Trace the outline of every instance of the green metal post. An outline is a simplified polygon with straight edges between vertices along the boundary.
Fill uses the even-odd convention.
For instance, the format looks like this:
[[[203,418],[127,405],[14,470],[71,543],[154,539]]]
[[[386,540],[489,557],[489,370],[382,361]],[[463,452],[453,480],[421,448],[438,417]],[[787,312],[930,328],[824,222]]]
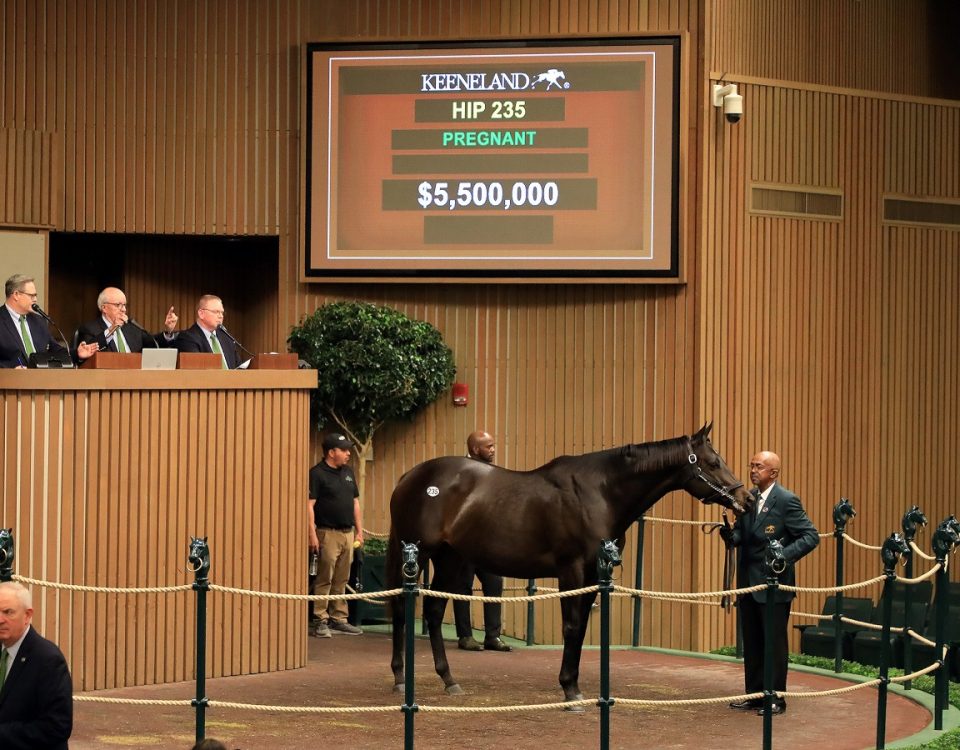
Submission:
[[[775,696],[774,685],[774,657],[773,650],[776,595],[778,588],[778,575],[783,572],[785,564],[782,555],[782,547],[777,540],[771,540],[766,560],[768,568],[765,610],[764,637],[763,712],[763,750],[772,750],[772,708]]]
[[[891,656],[892,645],[890,641],[890,633],[892,614],[893,585],[896,579],[895,567],[899,558],[910,551],[903,538],[899,533],[892,533],[881,549],[885,578],[882,596],[882,619],[878,698],[876,749],[881,750],[885,747],[885,731],[889,678],[889,667],[892,661]]]
[[[904,644],[904,662],[903,666],[904,672],[908,674],[913,671],[913,640],[910,627],[910,616],[912,605],[912,587],[908,585],[905,589],[905,627],[903,640]],[[909,546],[914,542],[919,525],[927,526],[927,519],[918,506],[914,505],[904,514],[901,525],[905,542]],[[912,578],[914,569],[912,553],[907,560],[905,574],[907,578]],[[912,680],[902,683],[903,689],[912,690]]]
[[[598,580],[600,596],[600,634],[601,638],[600,659],[600,694],[597,702],[600,709],[600,750],[610,750],[610,709],[615,702],[610,697],[610,594],[613,589],[612,575],[614,567],[622,562],[615,542],[605,539],[601,544],[597,562]]]
[[[195,580],[192,587],[197,594],[196,635],[196,695],[192,703],[196,710],[195,729],[195,738],[198,743],[203,741],[205,736],[205,712],[208,702],[205,691],[206,627],[206,596],[209,589],[209,570],[210,566],[209,549],[205,538],[193,537],[191,541],[188,560],[193,566]]]
[[[936,652],[939,668],[935,675],[935,693],[934,728],[940,731],[943,727],[943,714],[949,704],[948,662],[944,659],[943,652],[946,638],[947,618],[949,602],[949,573],[947,569],[947,559],[953,549],[960,541],[960,523],[955,516],[951,515],[938,526],[932,537],[932,546],[935,558],[940,567],[936,575],[936,605],[935,612]]]
[[[844,584],[844,537],[847,520],[856,515],[856,512],[848,499],[842,497],[833,510],[833,517],[835,526],[834,533],[837,547],[836,554],[835,585],[841,588]],[[835,611],[833,615],[834,631],[834,671],[839,674],[842,670],[843,646],[843,624],[841,618],[843,614],[843,591],[838,591],[835,596]]]
[[[526,645],[531,647],[534,643],[535,621],[535,602],[528,600],[527,605],[526,638]],[[536,579],[530,577],[527,584],[527,596],[535,596],[537,592]]]
[[[8,529],[0,529],[0,582],[8,582],[12,580],[15,557],[15,542],[12,528]]]
[[[417,561],[418,548],[416,544],[402,543],[402,557],[404,561],[402,569],[403,585],[403,593],[405,604],[405,672],[404,703],[401,709],[404,714],[404,750],[414,750],[414,717],[418,709],[415,699],[415,636],[414,632],[416,600],[419,594],[417,583],[419,572]]]
[[[643,568],[645,525],[645,520],[642,515],[637,522],[637,544],[635,568],[635,575],[634,588],[642,591],[643,583]],[[632,645],[637,648],[640,643],[640,636],[642,601],[642,597],[635,594],[633,596],[633,616]]]

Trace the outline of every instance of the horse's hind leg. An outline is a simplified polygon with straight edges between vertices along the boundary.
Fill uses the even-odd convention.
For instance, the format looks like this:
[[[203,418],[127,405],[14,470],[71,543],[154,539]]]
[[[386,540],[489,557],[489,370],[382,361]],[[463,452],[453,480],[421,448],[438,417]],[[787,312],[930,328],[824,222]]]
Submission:
[[[392,598],[390,605],[392,624],[392,650],[391,667],[394,678],[394,692],[402,692],[404,688],[404,657],[405,635],[405,600],[402,594]],[[388,589],[399,588],[401,579],[401,565],[400,542],[391,535],[388,545],[385,568]]]
[[[447,600],[440,597],[424,596],[423,615],[427,623],[436,671],[444,683],[446,692],[452,696],[464,692],[452,677],[447,659],[442,634],[442,622]],[[456,591],[456,583],[462,563],[459,557],[449,551],[445,554],[434,556],[434,574],[431,584],[432,590],[445,591]]]

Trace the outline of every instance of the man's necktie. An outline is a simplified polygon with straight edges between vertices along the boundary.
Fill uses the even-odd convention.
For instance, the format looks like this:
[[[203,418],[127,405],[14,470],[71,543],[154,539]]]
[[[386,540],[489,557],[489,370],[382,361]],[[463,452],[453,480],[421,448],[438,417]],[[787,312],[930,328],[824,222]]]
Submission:
[[[25,351],[28,356],[36,352],[35,351],[28,329],[26,315],[21,315],[19,320],[21,333],[24,343]]]
[[[758,516],[762,510],[764,503],[764,499],[761,493],[758,493],[757,498],[757,503],[756,512]]]
[[[127,353],[128,350],[124,342],[122,334],[120,328],[117,328],[115,335],[115,339],[117,347],[118,353]]]
[[[9,654],[6,648],[0,648],[0,690],[2,690],[7,675]]]
[[[221,356],[222,366],[223,369],[227,369],[226,361],[224,357],[217,337],[215,333],[210,333],[210,342],[213,352]]]

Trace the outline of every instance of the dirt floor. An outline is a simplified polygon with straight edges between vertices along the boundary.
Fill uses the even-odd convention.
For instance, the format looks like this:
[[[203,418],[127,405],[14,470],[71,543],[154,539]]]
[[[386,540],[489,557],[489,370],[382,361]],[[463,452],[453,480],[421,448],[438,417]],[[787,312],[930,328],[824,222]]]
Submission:
[[[289,672],[208,680],[208,699],[270,705],[309,706],[399,706],[400,697],[392,692],[389,635],[368,632],[361,636],[335,636],[330,639],[310,639],[308,667]],[[433,670],[428,641],[417,640],[418,704],[425,706],[501,706],[555,702],[563,698],[557,682],[561,652],[551,648],[517,648],[513,653],[463,652],[448,642],[451,667],[465,695],[448,697]],[[223,740],[228,748],[294,750],[334,747],[361,748],[403,748],[404,728],[402,713],[291,714],[210,707],[207,713],[207,736]],[[416,714],[415,747],[423,750],[446,748],[509,748],[513,750],[583,750],[599,747],[599,710],[589,706],[583,715],[555,709],[491,714]],[[762,718],[717,705],[697,707],[637,708],[615,704],[611,714],[611,748],[762,748]],[[611,656],[611,693],[624,698],[673,699],[736,695],[742,690],[742,667],[736,663],[631,650],[615,650]],[[876,690],[865,689],[835,697],[790,700],[787,713],[774,719],[773,746],[802,750],[857,750],[875,746]],[[190,707],[127,706],[77,702],[71,749],[126,747],[191,748],[194,736],[194,713]],[[920,731],[932,720],[926,708],[893,694],[888,707],[886,740],[891,743]],[[96,692],[89,695],[135,698],[191,699],[195,688],[193,682]],[[831,677],[791,671],[788,689],[802,691],[830,689],[845,684]],[[599,689],[599,651],[585,651],[581,671],[581,688],[587,697],[596,697]]]

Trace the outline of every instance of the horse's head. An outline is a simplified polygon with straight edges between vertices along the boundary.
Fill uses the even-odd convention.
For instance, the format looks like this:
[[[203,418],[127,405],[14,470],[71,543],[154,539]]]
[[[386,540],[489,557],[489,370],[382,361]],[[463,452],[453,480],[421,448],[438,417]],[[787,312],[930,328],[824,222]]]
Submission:
[[[913,505],[904,516],[902,520],[902,526],[903,534],[908,543],[915,538],[919,525],[924,527],[928,524],[928,520],[918,506]]]
[[[836,529],[842,531],[845,527],[848,520],[856,516],[856,512],[849,498],[841,497],[839,501],[835,506],[833,510],[833,519]]]
[[[713,446],[709,439],[712,423],[705,425],[689,439],[689,453],[687,458],[689,475],[683,486],[685,490],[706,504],[717,503],[732,510],[738,516],[750,510],[755,502],[752,494],[746,490],[743,483],[733,473]]]
[[[900,533],[894,532],[883,544],[881,550],[881,558],[886,572],[891,573],[893,572],[899,560],[910,555],[911,551],[907,542]]]
[[[192,570],[198,579],[203,579],[207,577],[210,566],[209,548],[207,544],[207,538],[191,537],[188,555],[188,561],[192,566]]]

